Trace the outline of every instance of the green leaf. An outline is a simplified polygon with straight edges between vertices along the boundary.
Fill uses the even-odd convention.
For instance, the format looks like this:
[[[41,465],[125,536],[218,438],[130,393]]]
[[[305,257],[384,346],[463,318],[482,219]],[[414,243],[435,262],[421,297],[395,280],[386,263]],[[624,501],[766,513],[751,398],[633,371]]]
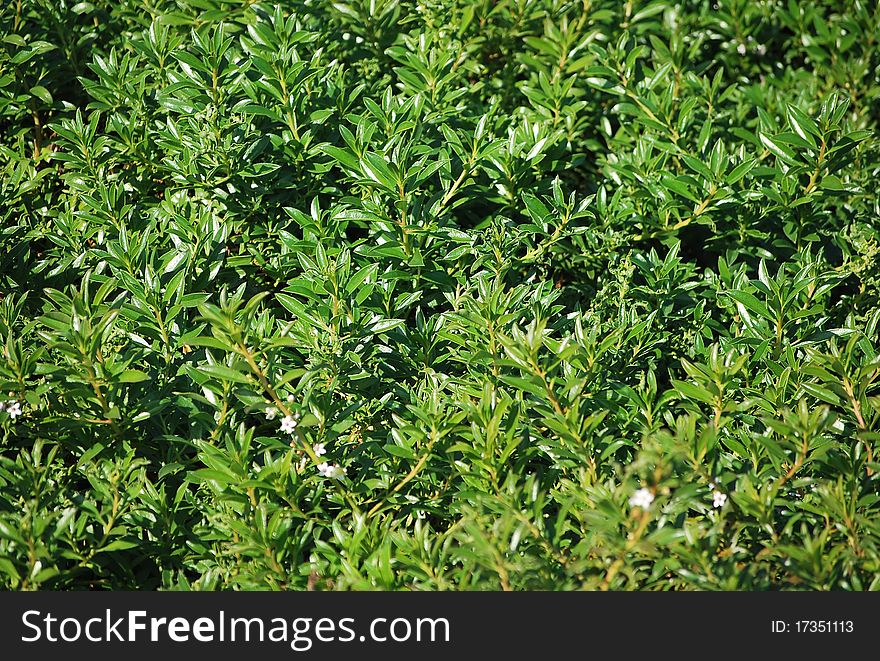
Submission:
[[[738,165],[725,176],[725,183],[728,185],[732,185],[739,181],[755,168],[758,162],[757,159],[748,159]]]
[[[196,367],[197,371],[202,373],[210,377],[230,382],[239,383],[250,383],[250,379],[248,375],[223,365],[215,364],[207,364]]]
[[[344,167],[357,173],[361,172],[359,161],[355,156],[347,151],[331,145],[325,145],[320,148],[338,163]]]
[[[801,165],[796,156],[795,152],[782,142],[763,133],[759,133],[760,142],[773,154],[785,163],[791,166],[796,166]]]
[[[748,320],[751,318],[749,314],[754,314],[768,321],[775,322],[775,317],[768,309],[765,304],[760,301],[751,293],[741,290],[732,290],[726,293],[736,302],[741,314]]]
[[[116,376],[116,380],[122,383],[137,383],[150,380],[150,376],[146,373],[140,370],[128,369],[130,370],[125,370]]]
[[[713,403],[714,399],[711,393],[704,389],[696,385],[682,381],[673,379],[671,382],[676,391],[684,398],[693,400],[709,404]]]
[[[37,98],[41,100],[44,104],[50,105],[54,102],[51,93],[44,86],[37,85],[30,88],[30,93]]]

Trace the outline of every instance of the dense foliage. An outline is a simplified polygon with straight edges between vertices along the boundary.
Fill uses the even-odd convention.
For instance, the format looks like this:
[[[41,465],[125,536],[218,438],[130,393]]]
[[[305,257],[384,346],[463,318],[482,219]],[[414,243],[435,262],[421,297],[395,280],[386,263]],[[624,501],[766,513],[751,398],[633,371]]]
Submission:
[[[880,208],[876,130],[880,116],[880,5],[866,0],[657,0],[286,0],[9,0],[0,7],[0,581],[8,589],[368,589],[880,589],[880,310]]]

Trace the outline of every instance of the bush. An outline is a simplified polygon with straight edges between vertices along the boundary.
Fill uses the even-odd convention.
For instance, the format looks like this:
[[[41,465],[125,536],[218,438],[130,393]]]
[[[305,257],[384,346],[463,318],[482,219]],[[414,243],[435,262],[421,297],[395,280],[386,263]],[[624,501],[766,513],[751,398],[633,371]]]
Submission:
[[[880,7],[868,2],[719,0],[688,3],[599,0],[290,0],[274,4],[239,0],[19,0],[0,7],[0,391],[0,584],[7,589],[880,589],[880,357],[880,244],[877,125],[880,118]]]

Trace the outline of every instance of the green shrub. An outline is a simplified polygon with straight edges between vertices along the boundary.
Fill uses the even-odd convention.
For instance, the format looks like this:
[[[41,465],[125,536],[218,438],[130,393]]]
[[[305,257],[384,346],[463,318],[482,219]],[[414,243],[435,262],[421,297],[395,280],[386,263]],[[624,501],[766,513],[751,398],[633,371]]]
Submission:
[[[880,589],[880,335],[880,213],[876,129],[880,116],[880,6],[860,1],[371,0],[254,2],[250,0],[15,0],[0,6],[0,413],[0,584],[7,589]]]

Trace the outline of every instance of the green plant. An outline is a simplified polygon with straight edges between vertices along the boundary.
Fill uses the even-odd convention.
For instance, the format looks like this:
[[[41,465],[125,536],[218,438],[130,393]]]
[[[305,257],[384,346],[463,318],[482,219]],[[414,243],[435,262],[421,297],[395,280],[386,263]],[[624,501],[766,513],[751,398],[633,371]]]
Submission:
[[[865,2],[528,0],[242,1],[235,0],[19,0],[0,7],[0,585],[8,589],[880,589],[880,398],[877,156],[880,8]]]

